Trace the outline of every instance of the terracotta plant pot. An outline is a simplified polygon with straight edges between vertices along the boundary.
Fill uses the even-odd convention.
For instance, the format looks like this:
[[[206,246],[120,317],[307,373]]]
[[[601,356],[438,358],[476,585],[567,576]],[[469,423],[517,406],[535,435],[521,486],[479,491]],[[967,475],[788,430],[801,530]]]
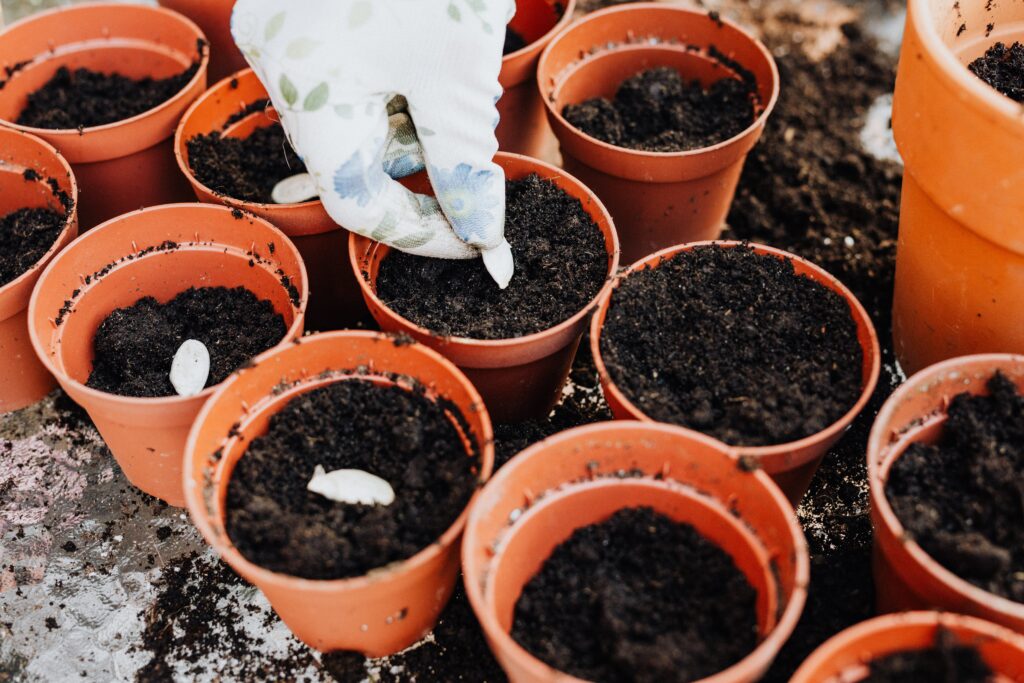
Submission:
[[[236,219],[227,208],[195,204],[149,207],[114,219],[81,236],[55,258],[41,276],[28,307],[29,331],[36,353],[71,398],[86,409],[131,484],[176,506],[184,506],[181,468],[185,442],[193,420],[214,390],[213,386],[192,397],[135,398],[106,393],[84,386],[92,369],[93,341],[98,326],[113,310],[130,305],[147,295],[164,302],[190,287],[245,286],[259,298],[271,301],[276,311],[284,317],[288,330],[282,343],[302,334],[307,288],[305,270],[297,250],[280,231],[259,218]],[[284,274],[298,290],[296,302],[282,281]],[[167,240],[179,245],[166,249]]]
[[[761,447],[736,447],[739,453],[753,458],[776,482],[796,506],[803,497],[822,459],[866,405],[874,391],[880,374],[881,354],[877,335],[870,317],[855,296],[840,282],[820,267],[791,253],[763,245],[748,244],[756,253],[791,259],[796,274],[806,276],[838,294],[849,304],[851,314],[857,326],[857,336],[863,353],[862,386],[860,397],[844,416],[822,431],[795,442]],[[663,261],[679,253],[709,244],[725,247],[736,247],[745,243],[731,241],[691,243],[668,248],[635,263],[620,275],[613,287],[605,293],[591,322],[590,343],[605,397],[613,414],[618,419],[653,421],[627,398],[612,380],[602,355],[600,345],[602,330],[614,292],[623,279],[638,271],[657,267]]]
[[[83,196],[78,216],[83,230],[123,213],[145,206],[187,200],[190,195],[173,162],[170,138],[183,111],[205,88],[208,50],[203,48],[200,66],[194,78],[174,97],[146,112],[119,122],[81,129],[46,130],[13,124],[25,105],[27,96],[46,83],[60,67],[87,68],[104,72],[115,72],[134,78],[165,78],[184,71],[197,57],[199,41],[206,40],[197,26],[177,13],[160,8],[120,3],[95,3],[43,12],[12,25],[0,33],[0,67],[14,68],[29,60],[12,74],[0,92],[0,119],[6,124],[33,133],[57,148],[71,164]]]
[[[868,470],[874,532],[874,567],[877,601],[880,612],[924,608],[935,608],[970,614],[1024,632],[1024,604],[1014,602],[986,591],[957,576],[934,560],[914,541],[908,538],[885,493],[885,486],[894,463],[913,442],[934,443],[941,435],[949,401],[958,394],[966,392],[977,394],[987,393],[986,384],[996,370],[1000,370],[1016,383],[1019,390],[1024,389],[1024,356],[993,354],[962,357],[936,364],[913,376],[887,400],[875,421],[868,445]]]
[[[235,44],[230,28],[230,22],[235,0],[159,0],[159,4],[187,16],[199,26],[210,42],[210,53],[209,76],[212,81],[217,81],[247,66],[245,59]]]
[[[243,457],[249,441],[265,432],[270,418],[295,396],[353,376],[369,377],[381,383],[394,384],[394,375],[405,376],[425,385],[432,395],[446,398],[456,406],[480,449],[482,461],[481,481],[487,480],[494,465],[491,422],[476,390],[450,362],[428,348],[372,332],[334,332],[305,337],[300,344],[283,346],[258,357],[253,365],[227,380],[204,407],[190,434],[185,460],[185,492],[191,517],[208,542],[240,575],[260,588],[287,626],[308,645],[322,651],[349,650],[376,656],[392,654],[416,642],[432,627],[451,594],[459,569],[459,544],[467,513],[465,509],[439,540],[408,559],[371,572],[367,576],[338,580],[308,580],[273,572],[249,562],[233,545],[225,529],[225,509],[228,484],[235,464]],[[370,368],[356,374],[357,368]]]
[[[1024,177],[1018,172],[1024,151],[1024,123],[1019,104],[1000,94],[967,70],[966,66],[997,41],[1024,40],[1024,4],[1001,2],[953,2],[949,0],[910,0],[894,98],[892,127],[905,167],[897,256],[893,318],[896,354],[905,372],[912,374],[940,360],[976,352],[1024,352],[1024,325],[1018,312],[1024,303],[1024,243],[1018,229],[1024,210]]]
[[[479,390],[496,422],[515,422],[546,415],[557,402],[569,372],[589,315],[611,285],[611,278],[618,268],[619,246],[614,224],[600,200],[578,180],[561,170],[535,159],[499,152],[494,160],[504,169],[507,179],[513,180],[537,173],[577,199],[603,233],[608,256],[608,281],[591,303],[570,318],[551,328],[531,335],[504,340],[481,340],[462,337],[440,337],[402,317],[388,307],[376,296],[376,283],[381,263],[390,251],[390,247],[353,233],[349,245],[351,263],[370,312],[383,330],[404,333],[440,352],[459,367]],[[432,193],[426,175],[422,173],[404,180],[415,192]]]
[[[527,41],[526,46],[503,57],[499,81],[505,91],[497,105],[500,117],[496,132],[500,150],[542,159],[555,150],[555,141],[536,84],[537,66],[541,53],[557,32],[572,21],[576,0],[516,0],[516,13],[508,26]]]
[[[462,551],[464,577],[469,598],[493,652],[513,683],[578,681],[534,658],[510,636],[514,609],[523,588],[558,545],[579,528],[602,521],[624,507],[648,506],[675,520],[687,522],[729,554],[758,593],[757,608],[761,641],[757,648],[737,664],[703,681],[716,683],[756,681],[763,675],[797,623],[804,605],[809,574],[809,561],[805,541],[791,506],[765,473],[741,468],[734,450],[708,437],[675,426],[629,422],[607,422],[568,430],[523,451],[495,474],[471,509]],[[623,476],[623,472],[642,472],[636,476]]]
[[[267,91],[250,68],[218,83],[200,97],[183,116],[175,134],[175,154],[179,168],[188,180],[200,201],[221,204],[242,209],[268,220],[284,231],[299,249],[309,273],[311,294],[307,325],[310,329],[327,330],[353,326],[368,321],[369,317],[353,275],[344,262],[348,233],[330,218],[319,200],[284,205],[249,202],[218,194],[200,182],[190,170],[187,142],[196,136],[218,131],[227,136],[246,137],[258,128],[270,126],[278,121],[274,111],[257,111],[228,125],[228,120],[249,105],[268,97]]]
[[[1020,635],[994,624],[978,619],[954,614],[937,612],[912,612],[878,617],[849,628],[829,640],[815,651],[803,664],[789,683],[832,683],[861,680],[867,673],[867,664],[874,660],[897,653],[931,648],[935,645],[937,631],[941,628],[952,633],[960,644],[976,647],[983,659],[1000,681],[1024,683],[1024,639]]]
[[[608,207],[620,233],[624,260],[632,261],[673,244],[719,237],[746,157],[759,138],[779,95],[779,74],[770,52],[757,39],[728,21],[711,19],[707,13],[661,3],[634,3],[595,12],[559,33],[540,57],[538,82],[551,125],[560,144],[564,167],[591,188]],[[703,149],[673,153],[658,153],[633,150],[604,143],[571,126],[562,116],[562,108],[597,96],[612,97],[622,81],[646,69],[665,65],[677,69],[687,78],[697,78],[705,85],[735,73],[707,54],[712,46],[756,76],[760,102],[758,118],[746,131],[726,141]]]
[[[54,179],[61,191],[65,192],[74,204],[68,212],[64,228],[49,251],[32,267],[14,280],[0,286],[0,378],[0,414],[25,407],[41,399],[56,386],[53,377],[37,359],[28,336],[27,311],[31,292],[43,269],[57,253],[77,235],[77,186],[69,165],[52,146],[29,134],[0,127],[0,216],[24,208],[46,207],[63,213],[65,209],[46,181]],[[27,170],[33,170],[41,177],[31,182],[23,176]]]

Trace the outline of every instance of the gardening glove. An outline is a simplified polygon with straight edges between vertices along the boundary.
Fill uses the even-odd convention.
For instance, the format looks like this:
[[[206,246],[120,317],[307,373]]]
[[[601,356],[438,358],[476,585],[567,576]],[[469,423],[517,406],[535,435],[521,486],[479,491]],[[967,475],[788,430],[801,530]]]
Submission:
[[[497,101],[502,91],[498,82],[506,23],[514,12],[515,0],[238,0],[232,16],[234,39],[267,89],[292,146],[306,164],[311,185],[336,223],[400,250],[424,256],[454,259],[483,258],[487,269],[503,289],[513,274],[512,252],[504,236],[505,186],[503,170],[492,161],[496,150]],[[412,193],[395,180],[426,168],[437,198]]]

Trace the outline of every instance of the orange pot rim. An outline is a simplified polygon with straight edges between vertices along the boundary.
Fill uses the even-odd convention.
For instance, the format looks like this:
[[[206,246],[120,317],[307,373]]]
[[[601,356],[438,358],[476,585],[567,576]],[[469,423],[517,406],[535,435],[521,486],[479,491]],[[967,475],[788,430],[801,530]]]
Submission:
[[[1010,642],[1024,652],[1024,637],[1008,628],[980,618],[951,612],[937,611],[910,611],[877,616],[852,626],[831,637],[809,656],[795,673],[790,683],[828,683],[812,676],[839,653],[859,647],[860,642],[871,637],[910,627],[929,626],[966,629],[975,635],[997,641]],[[865,659],[865,664],[878,658]]]
[[[908,21],[912,22],[918,36],[925,48],[925,55],[931,58],[941,76],[940,81],[954,94],[967,93],[986,113],[989,117],[1007,127],[1024,132],[1024,124],[1021,117],[1021,105],[996,90],[970,72],[965,64],[960,62],[934,29],[935,22],[927,0],[908,0]]]
[[[207,388],[194,396],[133,397],[99,391],[80,382],[56,366],[46,344],[39,336],[35,325],[29,325],[29,335],[36,354],[50,373],[82,395],[112,406],[144,406],[163,407],[182,406],[197,400],[208,400],[213,393],[238,373],[233,372],[225,382]],[[49,274],[71,250],[86,248],[93,236],[127,218],[143,213],[171,211],[181,207],[196,208],[201,206],[204,210],[231,211],[228,207],[213,204],[177,203],[143,208],[111,219],[78,236],[50,262],[42,273],[30,300],[28,310],[29,321],[35,319],[39,291],[47,280]],[[278,236],[280,246],[290,251],[298,264],[301,282],[296,285],[300,292],[299,304],[291,303],[295,316],[282,341],[301,336],[309,296],[308,277],[304,263],[294,243],[279,229],[268,221],[257,216],[249,216],[251,220],[259,222]],[[179,245],[185,250],[194,245],[189,242]]]
[[[369,241],[371,248],[376,248],[379,243],[353,232],[349,238],[349,259],[363,294],[371,299],[392,322],[406,329],[412,329],[414,334],[439,340],[445,343],[453,343],[485,349],[504,349],[515,346],[527,346],[544,339],[556,336],[572,328],[597,309],[602,299],[611,289],[619,266],[620,250],[619,239],[610,213],[595,193],[581,181],[567,172],[543,161],[515,153],[498,151],[494,160],[509,159],[518,160],[535,166],[535,172],[565,176],[579,184],[586,192],[593,203],[594,211],[605,219],[610,227],[611,243],[605,245],[612,259],[605,282],[592,299],[574,315],[549,328],[528,335],[503,339],[480,339],[458,336],[441,336],[401,316],[378,297],[375,290],[363,275],[361,265],[363,258],[358,246]]]
[[[518,60],[526,56],[534,56],[529,53],[539,54],[554,37],[564,28],[573,21],[573,16],[577,0],[568,0],[563,3],[564,10],[561,16],[554,26],[541,36],[518,50],[502,55],[502,66]]]
[[[249,76],[256,77],[252,68],[245,68],[222,79],[202,93],[185,111],[175,129],[173,141],[174,153],[179,169],[193,186],[198,187],[225,204],[256,214],[260,212],[269,213],[312,207],[323,204],[319,198],[296,203],[283,204],[255,202],[238,199],[215,191],[202,182],[194,173],[184,157],[183,151],[188,141],[184,140],[184,130],[187,123],[208,100],[217,95],[234,81]]]
[[[139,9],[151,12],[156,16],[178,21],[195,32],[203,41],[197,73],[175,95],[161,103],[137,115],[106,124],[81,128],[49,129],[27,126],[4,120],[3,125],[36,135],[44,135],[53,139],[68,138],[76,138],[98,132],[111,130],[136,123],[177,105],[186,97],[188,93],[201,79],[205,78],[210,58],[209,41],[200,28],[189,18],[177,12],[159,6],[133,5],[133,9]],[[58,7],[33,14],[9,25],[0,34],[0,41],[8,30],[21,27],[31,22],[60,13],[69,13],[97,10],[115,12],[123,9],[123,3],[103,2],[90,2],[70,6]],[[31,57],[30,61],[34,61],[41,56],[50,53],[40,53]],[[73,21],[73,16],[67,18]]]
[[[545,86],[540,75],[547,72],[546,65],[554,46],[559,42],[568,38],[571,33],[590,22],[602,19],[606,16],[648,10],[653,10],[690,15],[707,19],[708,12],[663,2],[634,2],[623,5],[608,7],[591,13],[561,30],[550,42],[541,55],[538,67],[537,85],[548,114],[576,136],[597,148],[639,159],[684,159],[722,150],[740,142],[764,126],[776,106],[780,92],[780,75],[774,58],[764,43],[744,28],[724,17],[720,18],[721,23],[735,30],[748,39],[764,55],[772,73],[772,94],[760,113],[750,125],[735,135],[714,145],[676,152],[657,152],[633,149],[611,144],[589,135],[568,122],[551,100],[552,86]],[[681,46],[664,44],[660,45],[643,45],[647,47],[660,47],[666,50],[679,50]],[[604,47],[601,52],[613,52],[633,45]],[[628,17],[621,20],[625,26],[629,25]]]
[[[623,280],[635,272],[659,265],[663,260],[698,247],[711,245],[729,248],[746,245],[754,249],[756,253],[769,255],[797,262],[820,276],[819,284],[831,283],[830,289],[842,296],[851,308],[851,315],[858,327],[867,330],[870,343],[866,349],[861,343],[862,352],[871,356],[871,370],[867,381],[862,383],[862,390],[858,399],[845,414],[823,430],[795,441],[767,446],[731,446],[744,455],[759,458],[779,456],[819,445],[840,434],[863,410],[873,394],[879,380],[881,364],[881,350],[876,330],[866,310],[850,290],[836,278],[818,265],[793,253],[763,244],[731,240],[710,240],[687,243],[669,247],[637,261],[621,273],[602,299],[590,327],[590,347],[603,388],[614,396],[633,418],[645,422],[657,422],[640,410],[619,388],[611,377],[600,351],[600,342],[604,316],[608,310],[615,290]]]
[[[805,536],[789,501],[775,482],[762,470],[749,473],[757,478],[779,507],[791,513],[786,515],[788,531],[796,552],[794,585],[793,592],[777,619],[775,626],[744,658],[723,670],[693,683],[715,683],[726,679],[726,675],[755,666],[753,659],[762,657],[764,652],[773,650],[777,653],[796,627],[806,602],[810,573],[810,563]],[[484,489],[501,490],[521,463],[542,454],[551,446],[604,432],[615,432],[625,429],[679,434],[722,450],[723,454],[739,463],[739,455],[736,449],[701,433],[682,427],[663,423],[615,420],[585,425],[557,433],[524,449],[491,477]],[[467,521],[462,550],[463,575],[467,596],[487,638],[498,644],[498,648],[512,653],[521,661],[528,662],[539,671],[558,671],[537,658],[519,644],[498,622],[498,617],[488,607],[470,548],[479,541],[475,538],[475,528],[480,517],[485,515],[486,500],[482,494],[474,503]],[[558,672],[558,681],[566,683],[587,683],[563,672]],[[543,491],[534,492],[538,500],[543,497]],[[685,481],[673,480],[684,486],[689,486]]]
[[[77,220],[78,196],[78,184],[70,165],[65,158],[57,149],[43,139],[26,131],[13,127],[0,126],[0,140],[7,136],[14,135],[24,136],[40,146],[56,160],[66,172],[70,189],[68,194],[72,202],[71,207],[66,210],[64,227],[45,254],[27,270],[13,280],[0,286],[0,301],[11,291],[27,282],[30,278],[37,275],[54,257],[62,249],[60,245],[65,241]]]
[[[465,527],[468,516],[481,490],[479,486],[454,522],[434,541],[410,557],[372,570],[362,576],[327,580],[307,579],[269,570],[245,558],[225,533],[220,533],[211,522],[211,515],[202,497],[202,489],[191,485],[195,459],[203,457],[196,453],[199,426],[205,422],[221,395],[226,393],[241,376],[236,372],[217,387],[198,414],[186,442],[183,471],[186,506],[193,522],[206,541],[220,557],[254,584],[322,592],[350,591],[366,588],[426,564],[458,541]],[[485,482],[491,477],[494,463],[492,422],[477,390],[457,367],[437,352],[418,342],[413,342],[403,347],[425,356],[442,367],[468,392],[474,405],[480,406],[479,415],[483,432],[480,447],[482,465],[478,481]],[[341,330],[314,334],[303,338],[302,344],[275,347],[254,358],[252,364],[257,365],[279,354],[287,353],[317,340],[360,339],[392,342],[397,335],[368,331]]]
[[[907,396],[926,389],[931,381],[964,365],[979,363],[1024,364],[1024,355],[994,353],[962,356],[937,363],[913,375],[889,397],[878,414],[869,436],[867,454],[869,493],[874,518],[880,521],[888,535],[900,540],[902,550],[934,580],[949,590],[963,596],[975,604],[982,604],[991,610],[1024,621],[1024,605],[971,584],[937,562],[914,540],[910,537],[892,508],[885,492],[883,473],[887,475],[892,465],[907,449],[897,447],[903,445],[923,427],[936,423],[928,418],[940,418],[944,423],[945,415],[940,413],[924,414],[893,441],[893,432],[887,426],[897,408]]]

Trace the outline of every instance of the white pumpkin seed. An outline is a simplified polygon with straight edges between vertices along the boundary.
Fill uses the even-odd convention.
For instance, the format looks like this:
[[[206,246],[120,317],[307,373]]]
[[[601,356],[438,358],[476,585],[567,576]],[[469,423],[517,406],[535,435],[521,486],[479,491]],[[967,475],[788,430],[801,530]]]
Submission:
[[[318,190],[313,178],[309,173],[301,173],[286,178],[278,182],[274,187],[271,194],[272,200],[278,204],[294,204],[312,200],[318,196]]]
[[[395,492],[387,481],[373,474],[357,469],[340,469],[326,472],[322,466],[316,465],[312,479],[307,484],[307,490],[316,493],[336,502],[351,504],[374,505],[390,505],[395,499]]]
[[[210,357],[207,347],[200,341],[193,339],[188,339],[180,346],[174,357],[169,375],[170,382],[179,396],[193,396],[202,392],[209,377],[210,365]]]
[[[498,285],[500,289],[505,289],[509,284],[514,273],[514,261],[510,244],[504,240],[496,247],[482,251],[481,254],[485,267],[492,278]]]

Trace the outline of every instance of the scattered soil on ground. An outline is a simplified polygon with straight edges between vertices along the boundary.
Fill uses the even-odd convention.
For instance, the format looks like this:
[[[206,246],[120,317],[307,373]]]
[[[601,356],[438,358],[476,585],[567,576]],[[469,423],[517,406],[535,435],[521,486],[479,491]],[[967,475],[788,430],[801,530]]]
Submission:
[[[306,167],[292,149],[281,124],[276,123],[258,129],[246,138],[225,137],[219,132],[197,136],[187,142],[189,166],[198,180],[215,193],[239,200],[260,203],[273,203],[272,194],[275,185],[286,178],[306,171]]]
[[[1001,93],[1017,102],[1024,103],[1024,45],[1015,41],[1011,47],[1001,42],[997,43],[989,48],[983,56],[976,59],[969,66],[970,71],[986,83]]]
[[[25,273],[43,257],[53,246],[65,226],[66,214],[43,208],[23,208],[0,217],[0,286],[7,284]]]

